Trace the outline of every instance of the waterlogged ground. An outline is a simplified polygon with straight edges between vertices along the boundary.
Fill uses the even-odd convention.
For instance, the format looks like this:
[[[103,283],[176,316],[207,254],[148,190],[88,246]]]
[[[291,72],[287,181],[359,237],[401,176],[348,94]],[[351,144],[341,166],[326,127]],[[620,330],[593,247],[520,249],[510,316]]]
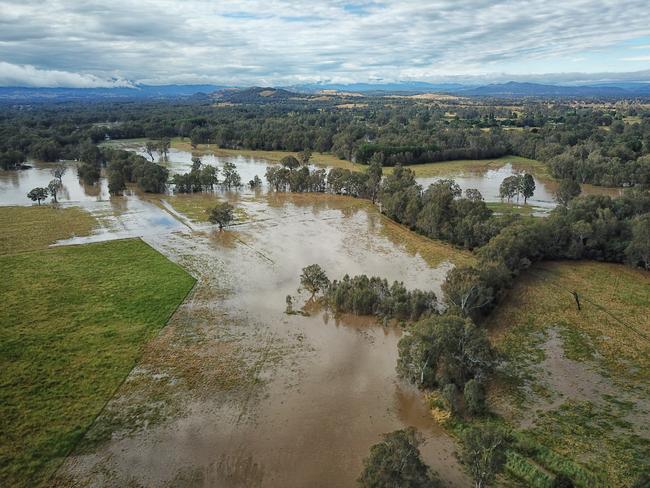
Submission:
[[[427,259],[414,252],[418,239],[406,246],[401,235],[367,203],[348,198],[323,195],[242,196],[237,203],[245,208],[250,221],[223,233],[206,226],[185,226],[143,234],[145,241],[189,270],[200,280],[194,291],[160,336],[150,343],[141,362],[99,418],[76,453],[65,463],[57,478],[62,486],[73,482],[82,486],[284,486],[352,486],[361,469],[361,461],[382,434],[411,424],[419,428],[428,440],[422,450],[426,461],[452,486],[464,486],[468,483],[453,455],[454,443],[431,421],[420,394],[396,379],[395,366],[400,327],[381,327],[370,320],[354,318],[338,319],[319,311],[308,317],[285,314],[286,296],[291,294],[298,306],[309,298],[296,292],[301,267],[316,262],[321,264],[331,277],[364,272],[404,281],[408,286],[438,290],[456,252],[448,247],[435,266],[431,249],[423,251]],[[89,240],[108,238],[108,229]],[[129,210],[115,217],[118,222]]]

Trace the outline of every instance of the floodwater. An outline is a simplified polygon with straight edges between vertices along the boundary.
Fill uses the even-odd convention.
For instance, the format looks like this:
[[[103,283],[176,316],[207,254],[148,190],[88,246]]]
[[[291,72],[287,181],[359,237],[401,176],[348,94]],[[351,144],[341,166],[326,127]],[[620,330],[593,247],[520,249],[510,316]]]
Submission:
[[[100,227],[93,235],[58,243],[62,245],[138,236],[165,255],[184,266],[198,279],[197,286],[160,335],[149,343],[143,357],[87,435],[87,446],[71,455],[56,477],[62,486],[165,486],[246,487],[353,486],[371,445],[379,441],[383,433],[413,425],[424,435],[423,458],[449,486],[469,486],[469,481],[454,456],[455,444],[430,417],[421,394],[396,377],[397,344],[402,332],[398,326],[381,326],[368,318],[339,317],[320,311],[308,316],[285,314],[286,298],[290,294],[297,310],[308,298],[297,291],[302,267],[318,262],[332,279],[362,273],[377,275],[440,294],[440,286],[452,264],[447,260],[432,268],[413,247],[393,240],[384,219],[369,202],[330,195],[278,195],[243,191],[240,196],[227,195],[248,215],[247,221],[226,232],[186,221],[157,196],[146,196],[132,190],[122,197],[109,197],[104,177],[94,188],[79,183],[73,163],[63,179],[62,205],[80,205],[97,217]],[[25,194],[35,186],[45,186],[52,178],[48,163],[33,163],[33,169],[0,173],[0,205],[31,205]],[[463,175],[458,184],[480,189],[489,202],[502,179],[515,171],[507,166],[479,177]],[[262,179],[268,162],[252,158],[224,158],[203,155],[204,162],[221,166],[226,159],[236,163],[244,183],[257,174]],[[167,164],[171,172],[186,172],[192,163],[190,152],[172,150]],[[543,186],[538,183],[538,205],[550,204]]]
[[[466,486],[468,481],[454,456],[455,444],[428,414],[421,394],[396,378],[397,343],[403,331],[395,326],[384,327],[367,318],[337,318],[319,310],[309,317],[285,314],[286,296],[291,294],[297,309],[309,298],[297,292],[301,267],[319,262],[332,279],[348,273],[370,273],[405,282],[406,286],[439,290],[450,263],[432,269],[420,256],[391,241],[383,230],[386,220],[367,202],[328,195],[287,195],[238,198],[251,220],[225,233],[209,229],[144,235],[144,240],[194,273],[199,280],[194,292],[172,318],[170,325],[149,346],[144,358],[98,421],[96,430],[101,432],[103,423],[113,426],[112,418],[135,403],[142,409],[159,401],[161,387],[169,403],[178,405],[167,420],[138,429],[128,425],[114,431],[110,440],[69,458],[58,476],[62,483],[82,482],[81,486],[244,486],[294,487],[313,486],[353,486],[371,445],[379,441],[382,434],[411,425],[419,429],[426,441],[422,448],[424,460],[451,486]],[[233,375],[236,383],[222,383]]]

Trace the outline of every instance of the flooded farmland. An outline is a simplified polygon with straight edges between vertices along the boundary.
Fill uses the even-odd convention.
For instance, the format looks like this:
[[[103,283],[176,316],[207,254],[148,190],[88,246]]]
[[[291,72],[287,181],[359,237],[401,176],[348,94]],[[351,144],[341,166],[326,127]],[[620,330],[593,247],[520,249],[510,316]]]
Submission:
[[[364,318],[336,317],[320,310],[306,316],[285,314],[286,296],[290,295],[298,308],[308,298],[297,291],[301,268],[318,262],[332,279],[363,272],[405,282],[406,286],[432,290],[440,297],[440,285],[455,262],[468,258],[462,252],[414,235],[384,218],[369,202],[325,194],[221,194],[245,212],[246,218],[228,232],[217,232],[213,226],[192,222],[172,209],[161,196],[145,196],[131,190],[125,197],[109,197],[104,178],[96,188],[80,185],[73,164],[64,177],[63,205],[80,205],[98,218],[100,226],[92,236],[65,241],[61,245],[137,236],[193,274],[199,282],[161,334],[148,345],[142,359],[56,477],[61,486],[282,486],[353,486],[370,446],[380,440],[381,434],[412,425],[424,435],[423,458],[449,486],[467,486],[468,480],[454,456],[455,444],[430,417],[421,394],[398,380],[395,371],[400,327],[381,325]],[[26,194],[32,186],[45,186],[51,178],[49,165],[34,162],[31,170],[1,173],[0,204],[30,204]],[[461,186],[478,187],[490,201],[495,186],[514,169],[504,166],[497,175],[458,177]],[[263,174],[268,162],[252,158],[234,157],[243,181]],[[173,150],[167,163],[172,173],[188,171],[192,153]],[[221,166],[225,158],[203,156],[204,162]]]

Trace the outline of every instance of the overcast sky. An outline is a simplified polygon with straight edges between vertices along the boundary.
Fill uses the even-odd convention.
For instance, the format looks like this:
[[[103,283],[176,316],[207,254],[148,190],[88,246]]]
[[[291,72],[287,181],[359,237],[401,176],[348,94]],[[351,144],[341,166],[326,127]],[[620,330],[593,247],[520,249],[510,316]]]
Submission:
[[[650,6],[647,0],[454,0],[388,0],[384,1],[252,0],[131,0],[89,1],[73,0],[0,1],[0,86],[65,86],[84,87],[122,85],[132,82],[149,84],[206,83],[225,85],[289,85],[314,82],[465,81],[528,79],[532,81],[577,82],[620,80],[650,81]]]

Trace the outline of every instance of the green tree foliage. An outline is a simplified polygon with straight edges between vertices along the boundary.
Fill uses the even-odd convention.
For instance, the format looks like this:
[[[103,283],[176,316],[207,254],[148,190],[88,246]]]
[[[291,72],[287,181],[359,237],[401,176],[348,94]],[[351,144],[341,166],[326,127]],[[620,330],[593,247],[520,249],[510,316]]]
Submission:
[[[19,168],[26,160],[25,154],[18,150],[11,149],[6,151],[0,151],[0,167],[4,170],[13,170]]]
[[[465,430],[461,436],[462,442],[462,449],[461,458],[473,477],[475,488],[483,488],[489,486],[503,467],[506,461],[505,450],[507,446],[507,439],[504,433],[497,427],[491,425],[487,425],[483,427],[470,427]]]
[[[223,176],[223,180],[221,184],[225,189],[229,190],[233,188],[237,188],[242,187],[241,178],[234,163],[228,161],[224,163],[222,171]]]
[[[212,223],[218,225],[220,230],[226,227],[231,223],[234,218],[234,208],[227,202],[221,202],[214,207],[210,210],[208,219]]]
[[[519,192],[519,183],[517,175],[512,175],[505,178],[501,184],[499,190],[499,194],[501,199],[506,198],[509,203]]]
[[[382,442],[371,446],[369,457],[364,460],[364,468],[358,480],[359,485],[365,488],[433,488],[441,486],[438,480],[424,463],[421,458],[419,447],[421,443],[421,438],[413,427],[384,434]]]
[[[48,189],[46,188],[41,187],[37,187],[30,190],[30,191],[27,195],[27,197],[31,199],[33,201],[37,201],[39,206],[41,202],[41,201],[45,200],[48,196]]]
[[[250,189],[255,190],[261,188],[262,184],[262,182],[258,175],[255,175],[253,179],[249,181],[249,185]]]
[[[108,178],[108,187],[110,195],[120,195],[126,188],[126,181],[123,175],[120,171],[110,171]]]
[[[560,183],[557,190],[555,194],[556,201],[561,205],[567,206],[571,200],[578,196],[581,192],[581,188],[579,184],[575,180],[571,179],[563,179]]]
[[[571,479],[566,475],[560,472],[554,479],[551,488],[574,488],[574,484]]]
[[[526,204],[528,199],[533,196],[536,188],[536,185],[533,176],[525,172],[521,181],[520,189],[521,193],[524,198],[524,204]]]
[[[433,315],[410,326],[409,332],[400,339],[398,346],[399,355],[397,369],[399,375],[420,388],[429,388],[452,383],[462,388],[469,379],[481,380],[493,369],[494,355],[484,330],[477,327],[468,319],[452,315],[446,314],[439,316]]]
[[[486,412],[486,401],[485,388],[482,382],[475,379],[471,379],[465,383],[463,394],[466,408],[469,413],[473,415],[480,415]]]
[[[52,198],[55,203],[58,203],[58,199],[57,197],[62,188],[62,186],[61,182],[57,179],[52,179],[49,183],[47,188]]]
[[[330,284],[330,282],[324,270],[318,264],[312,264],[303,268],[300,278],[300,283],[301,287],[311,293],[312,298],[319,292],[327,290]]]
[[[650,270],[650,213],[645,213],[635,218],[632,222],[632,237],[628,246],[625,251],[627,257],[629,262],[634,265],[642,265],[646,270]]]
[[[436,312],[437,308],[435,293],[418,290],[407,290],[403,283],[395,281],[390,286],[386,279],[361,275],[350,278],[347,274],[342,280],[336,280],[332,282],[327,291],[326,298],[329,305],[337,312],[345,312],[360,315],[375,315],[389,319],[393,318],[399,320],[416,320]]]

